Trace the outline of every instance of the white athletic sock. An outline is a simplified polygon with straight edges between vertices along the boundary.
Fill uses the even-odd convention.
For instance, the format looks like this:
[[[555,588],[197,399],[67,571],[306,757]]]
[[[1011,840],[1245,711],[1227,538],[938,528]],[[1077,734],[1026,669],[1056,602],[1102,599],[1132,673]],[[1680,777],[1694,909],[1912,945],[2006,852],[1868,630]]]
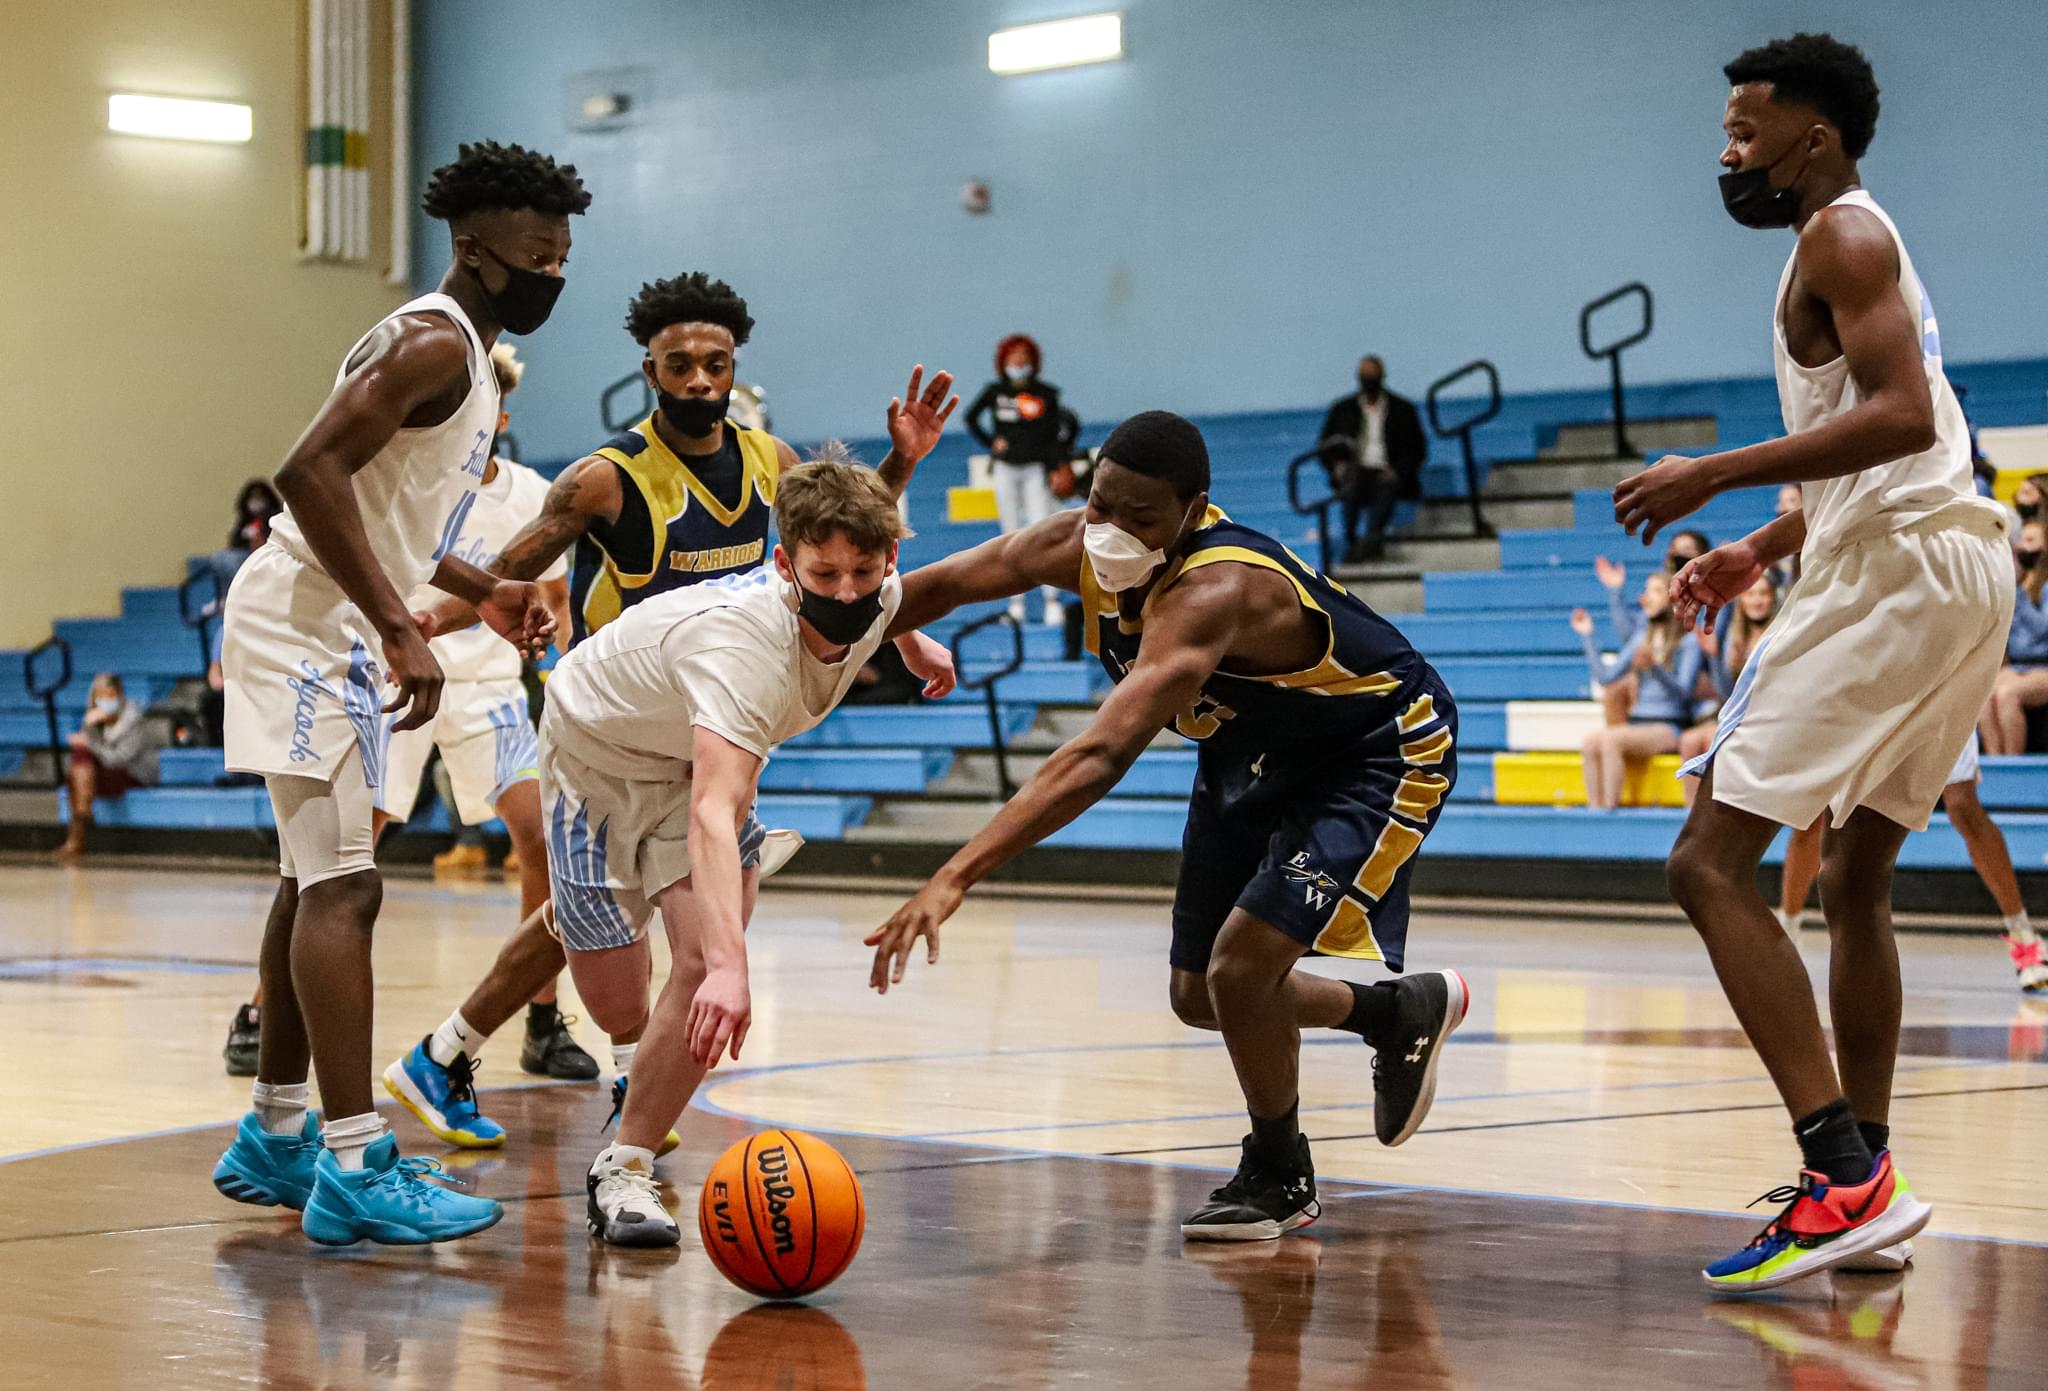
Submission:
[[[1783,929],[1789,934],[1796,936],[1802,929],[1804,915],[1803,911],[1788,911],[1781,909],[1773,909],[1774,914]]]
[[[2022,909],[2019,913],[2002,918],[2006,934],[2014,940],[2024,945],[2036,939],[2036,934],[2026,910]]]
[[[388,1126],[381,1115],[373,1111],[356,1116],[329,1121],[322,1127],[322,1140],[343,1171],[361,1171],[365,1166],[365,1150],[388,1133]]]
[[[614,1043],[610,1048],[615,1071],[619,1076],[629,1076],[632,1062],[637,1052],[638,1043],[621,1044]]]
[[[459,1009],[439,1025],[427,1041],[427,1050],[431,1059],[443,1067],[450,1066],[458,1055],[468,1055],[474,1060],[477,1050],[484,1041],[484,1036],[467,1023]]]
[[[273,1084],[257,1081],[252,1087],[252,1107],[265,1133],[276,1135],[298,1134],[302,1129],[304,1117],[310,1106],[310,1084],[306,1082],[294,1084]]]
[[[598,1154],[589,1171],[593,1174],[600,1174],[608,1169],[632,1167],[648,1173],[652,1173],[655,1157],[654,1151],[645,1148],[614,1143]]]

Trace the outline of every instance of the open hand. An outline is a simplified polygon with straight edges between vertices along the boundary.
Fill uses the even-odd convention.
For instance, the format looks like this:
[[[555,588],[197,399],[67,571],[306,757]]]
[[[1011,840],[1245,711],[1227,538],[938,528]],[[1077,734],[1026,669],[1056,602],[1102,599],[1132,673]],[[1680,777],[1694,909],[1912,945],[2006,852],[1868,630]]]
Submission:
[[[1668,454],[1656,464],[1627,479],[1613,490],[1615,518],[1632,537],[1641,531],[1643,544],[1649,545],[1662,528],[1700,509],[1712,496],[1714,491],[1705,466],[1708,460]]]
[[[486,625],[513,644],[523,656],[538,660],[545,656],[557,627],[538,586],[532,582],[505,580],[495,586],[490,597],[477,607],[478,616]]]
[[[879,993],[886,994],[890,985],[902,982],[909,955],[919,936],[928,940],[927,964],[935,965],[939,957],[939,928],[957,909],[964,895],[961,891],[935,877],[884,924],[864,940],[865,945],[877,947],[869,984]]]
[[[1593,622],[1588,612],[1583,608],[1573,608],[1570,617],[1570,625],[1573,632],[1582,637],[1589,637],[1593,634],[1594,628]]]
[[[1738,541],[1718,547],[1685,564],[1671,580],[1670,593],[1674,611],[1682,630],[1697,626],[1711,631],[1719,610],[1735,600],[1761,578],[1764,568],[1746,541]]]
[[[934,374],[928,385],[922,385],[924,368],[921,364],[913,369],[903,397],[891,399],[887,414],[887,425],[893,451],[902,459],[913,464],[923,459],[936,445],[947,421],[959,403],[958,395],[950,395],[954,380],[951,373],[943,370]]]
[[[1624,566],[1615,563],[1604,556],[1596,556],[1595,561],[1596,576],[1603,587],[1612,590],[1619,590],[1626,584],[1626,570]]]
[[[688,1037],[692,1059],[701,1066],[715,1066],[729,1046],[731,1058],[737,1063],[751,1020],[750,990],[744,967],[715,969],[709,972],[693,997],[688,1020]]]
[[[430,723],[437,713],[445,676],[417,627],[409,623],[385,638],[383,645],[387,682],[398,689],[383,709],[384,714],[404,713],[390,725],[393,732],[423,727]]]

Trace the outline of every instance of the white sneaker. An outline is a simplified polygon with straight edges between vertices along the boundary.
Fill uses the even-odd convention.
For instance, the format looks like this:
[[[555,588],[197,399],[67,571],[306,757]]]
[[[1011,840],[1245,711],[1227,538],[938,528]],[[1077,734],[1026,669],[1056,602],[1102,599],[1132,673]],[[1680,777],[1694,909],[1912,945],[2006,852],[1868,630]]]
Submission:
[[[1912,1260],[1914,1252],[1913,1242],[1908,1240],[1852,1257],[1835,1267],[1838,1272],[1857,1273],[1892,1273],[1903,1271]]]
[[[1066,617],[1064,605],[1058,602],[1048,601],[1045,606],[1043,620],[1044,626],[1061,628],[1065,627]]]
[[[668,1247],[679,1243],[679,1227],[664,1205],[650,1164],[637,1154],[622,1160],[609,1147],[594,1161],[587,1178],[587,1226],[592,1233],[612,1245],[640,1247]]]

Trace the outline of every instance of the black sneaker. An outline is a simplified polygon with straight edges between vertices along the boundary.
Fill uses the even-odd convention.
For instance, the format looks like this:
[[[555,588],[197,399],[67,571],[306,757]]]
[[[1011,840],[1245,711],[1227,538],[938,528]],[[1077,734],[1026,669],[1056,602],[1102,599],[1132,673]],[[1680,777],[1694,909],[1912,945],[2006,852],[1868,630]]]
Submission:
[[[253,1077],[257,1074],[260,1037],[259,1010],[254,1004],[243,1004],[238,1010],[231,1025],[223,1051],[227,1075],[235,1077]]]
[[[599,1070],[596,1060],[576,1043],[569,1028],[574,1018],[563,1016],[556,1005],[531,1005],[527,1014],[525,1040],[520,1059],[520,1067],[528,1073],[566,1080],[594,1080]]]
[[[1298,1135],[1298,1163],[1283,1169],[1273,1167],[1254,1153],[1252,1138],[1248,1135],[1242,1142],[1241,1162],[1235,1175],[1181,1224],[1183,1239],[1222,1241],[1268,1241],[1313,1222],[1321,1214],[1307,1137]]]
[[[1466,1016],[1471,995],[1462,974],[1450,969],[1407,977],[1396,983],[1395,1022],[1388,1042],[1376,1048],[1373,1060],[1376,1133],[1382,1144],[1400,1146],[1418,1130],[1433,1104],[1441,1047]]]

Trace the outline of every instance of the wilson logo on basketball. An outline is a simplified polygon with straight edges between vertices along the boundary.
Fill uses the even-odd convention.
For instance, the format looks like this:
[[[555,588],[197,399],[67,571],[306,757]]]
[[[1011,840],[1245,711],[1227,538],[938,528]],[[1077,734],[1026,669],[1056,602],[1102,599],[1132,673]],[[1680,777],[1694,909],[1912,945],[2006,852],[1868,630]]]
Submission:
[[[762,1147],[757,1157],[760,1185],[773,1235],[774,1247],[778,1255],[787,1255],[795,1250],[795,1242],[789,1210],[798,1193],[789,1180],[789,1159],[783,1145]]]

